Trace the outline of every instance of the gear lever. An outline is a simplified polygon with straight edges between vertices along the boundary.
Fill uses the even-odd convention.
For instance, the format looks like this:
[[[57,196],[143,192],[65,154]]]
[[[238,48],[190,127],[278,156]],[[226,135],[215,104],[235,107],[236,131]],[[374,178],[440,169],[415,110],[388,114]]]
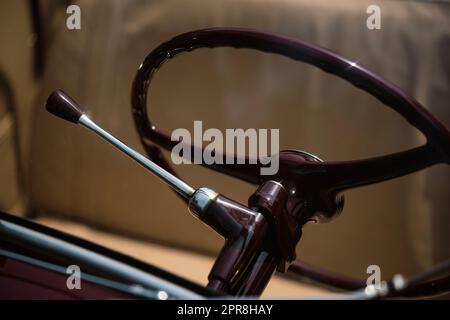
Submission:
[[[150,171],[182,196],[187,199],[190,212],[209,226],[226,239],[225,244],[210,273],[208,287],[223,293],[231,293],[233,283],[239,280],[237,275],[243,275],[256,255],[268,231],[268,225],[263,215],[259,211],[260,207],[256,206],[251,209],[223,196],[208,188],[203,187],[196,189],[184,182],[128,146],[96,124],[80,109],[77,103],[61,90],[56,90],[47,98],[46,108],[49,112],[63,119],[76,124],[80,124],[99,135]]]
[[[47,101],[46,107],[49,112],[61,118],[74,123],[79,124],[91,130],[125,153],[130,157],[149,170],[186,199],[190,200],[195,192],[195,189],[183,181],[176,177],[128,146],[118,139],[100,127],[85,114],[80,109],[77,103],[61,90],[55,90],[49,97]]]

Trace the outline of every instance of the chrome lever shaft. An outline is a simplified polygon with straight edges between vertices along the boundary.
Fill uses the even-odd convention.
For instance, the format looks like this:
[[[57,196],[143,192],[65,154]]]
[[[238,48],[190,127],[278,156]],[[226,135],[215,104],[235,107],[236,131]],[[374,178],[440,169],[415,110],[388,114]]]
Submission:
[[[156,164],[133,149],[103,129],[88,117],[84,113],[79,119],[79,124],[91,130],[123,152],[150,171],[173,189],[185,198],[189,200],[195,191],[195,189],[180,179],[170,173]]]

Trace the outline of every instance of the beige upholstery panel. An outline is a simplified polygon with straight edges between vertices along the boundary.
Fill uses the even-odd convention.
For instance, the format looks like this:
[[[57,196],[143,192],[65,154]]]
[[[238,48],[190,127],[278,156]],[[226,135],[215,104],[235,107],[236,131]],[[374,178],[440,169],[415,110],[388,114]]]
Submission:
[[[29,8],[27,1],[4,0],[0,2],[0,19],[1,23],[0,34],[0,164],[0,209],[16,214],[24,214],[26,203],[23,192],[22,183],[27,177],[24,171],[29,165],[29,149],[33,101],[35,92],[35,83],[33,77],[33,41]]]
[[[56,88],[62,88],[79,101],[96,122],[142,152],[130,113],[130,87],[136,68],[149,51],[163,41],[177,34],[194,29],[215,26],[237,26],[257,28],[300,38],[329,48],[365,66],[398,85],[428,107],[449,125],[449,73],[445,55],[448,50],[450,11],[446,4],[416,1],[380,1],[382,12],[382,30],[369,31],[365,26],[366,8],[372,2],[357,0],[335,1],[316,0],[272,1],[117,1],[80,1],[83,18],[81,31],[69,31],[61,27],[52,47],[43,89],[37,104],[31,157],[32,202],[40,211],[72,218],[130,235],[211,253],[219,251],[222,240],[209,229],[190,216],[182,202],[148,173],[114,149],[85,130],[50,116],[44,110],[45,97]],[[213,50],[203,49],[169,61],[156,75],[150,94],[151,114],[159,126],[171,129],[182,127],[192,128],[192,120],[203,119],[205,128],[280,128],[281,148],[301,148],[328,160],[354,159],[394,152],[418,145],[425,140],[394,112],[382,107],[379,102],[351,86],[314,68],[279,57],[245,50],[221,49]],[[449,254],[447,225],[449,169],[442,167],[389,182],[346,192],[346,205],[343,215],[331,224],[306,227],[298,252],[299,258],[348,274],[363,277],[368,265],[379,264],[385,277],[401,271],[409,274]],[[244,204],[254,187],[193,166],[184,166],[178,170],[194,186],[206,185]]]
[[[0,182],[0,210],[8,211],[13,209],[21,200],[20,189],[17,164],[18,160],[16,154],[15,138],[13,132],[13,120],[9,114],[0,119]]]

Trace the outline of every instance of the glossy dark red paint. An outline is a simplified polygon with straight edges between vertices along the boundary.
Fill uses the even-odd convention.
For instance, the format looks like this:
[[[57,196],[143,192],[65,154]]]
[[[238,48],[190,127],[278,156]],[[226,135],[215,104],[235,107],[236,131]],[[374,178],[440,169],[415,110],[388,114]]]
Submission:
[[[231,288],[236,281],[248,267],[252,261],[266,235],[268,228],[267,222],[261,214],[220,195],[199,218],[218,233],[225,238],[225,243],[214,264],[208,278],[209,282],[208,287],[225,294],[232,294]]]
[[[60,273],[30,264],[6,257],[0,256],[0,300],[11,299],[59,299],[69,300],[76,299],[138,299],[138,297],[121,292],[87,281],[83,281],[80,289],[76,289],[72,290],[68,289],[66,282],[68,278],[68,275]]]

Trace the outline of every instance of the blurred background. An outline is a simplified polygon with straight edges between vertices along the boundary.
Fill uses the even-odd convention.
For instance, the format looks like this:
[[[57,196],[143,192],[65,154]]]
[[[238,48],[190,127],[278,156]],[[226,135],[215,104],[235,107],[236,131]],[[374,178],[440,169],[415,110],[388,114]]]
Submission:
[[[105,0],[87,1],[37,0],[2,0],[0,8],[0,210],[27,217],[140,258],[200,283],[206,283],[207,274],[223,241],[211,230],[192,217],[178,197],[135,163],[90,133],[51,116],[43,108],[50,91],[60,88],[76,99],[96,122],[137,150],[143,152],[132,120],[130,102],[131,85],[135,72],[146,54],[162,42],[178,34],[201,28],[221,26],[248,27],[298,38],[330,49],[393,82],[424,105],[448,127],[450,123],[450,1],[282,0],[191,0]],[[149,96],[150,115],[157,124],[168,131],[181,127],[191,129],[194,120],[202,120],[205,128],[280,128],[280,149],[302,149],[327,160],[358,159],[395,152],[420,145],[426,140],[398,115],[368,95],[348,84],[313,67],[278,56],[248,50],[224,49],[200,49],[171,60],[154,77]],[[439,165],[421,172],[387,182],[346,192],[346,204],[342,215],[327,225],[307,225],[297,251],[298,259],[344,274],[365,278],[368,265],[380,265],[384,280],[399,272],[407,275],[450,257],[450,225],[449,168]],[[175,168],[192,186],[207,186],[244,204],[256,187],[192,165]],[[266,290],[266,295],[309,294],[325,292],[300,283],[298,278],[277,277]],[[70,30],[66,27],[67,7],[75,3],[81,8],[81,30]],[[367,6],[377,4],[381,10],[381,30],[369,30],[366,26]]]

